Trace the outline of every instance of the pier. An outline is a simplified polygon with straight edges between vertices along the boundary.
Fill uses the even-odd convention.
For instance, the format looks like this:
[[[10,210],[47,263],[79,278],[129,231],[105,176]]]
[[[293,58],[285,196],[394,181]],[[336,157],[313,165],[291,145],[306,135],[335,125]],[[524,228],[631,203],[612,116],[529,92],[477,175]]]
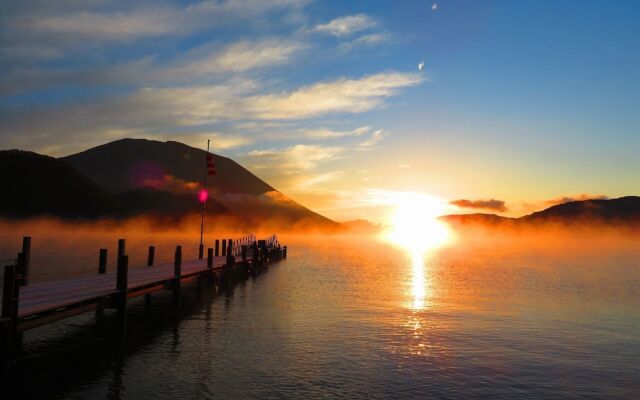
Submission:
[[[0,319],[1,349],[1,366],[5,375],[10,370],[16,359],[16,351],[23,333],[34,328],[91,311],[96,312],[96,321],[100,321],[104,309],[113,309],[117,311],[117,323],[122,333],[127,331],[127,303],[129,299],[145,296],[145,301],[149,301],[151,293],[163,290],[172,290],[174,307],[180,307],[181,284],[192,281],[205,281],[209,290],[217,290],[286,257],[288,248],[280,244],[276,234],[260,240],[251,234],[238,239],[216,239],[213,247],[207,249],[206,255],[200,248],[196,258],[192,259],[183,256],[182,246],[176,246],[172,262],[155,262],[156,247],[149,246],[146,266],[130,269],[125,239],[119,239],[117,251],[115,255],[116,271],[107,273],[108,249],[99,249],[95,275],[33,284],[29,284],[29,271],[31,255],[31,237],[24,237],[22,250],[17,256],[15,264],[5,266],[3,287],[2,312]]]

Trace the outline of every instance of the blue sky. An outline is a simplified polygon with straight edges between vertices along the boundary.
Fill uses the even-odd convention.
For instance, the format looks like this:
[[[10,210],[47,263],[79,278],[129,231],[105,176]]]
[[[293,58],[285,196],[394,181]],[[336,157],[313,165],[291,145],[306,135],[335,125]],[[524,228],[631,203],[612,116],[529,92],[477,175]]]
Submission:
[[[241,0],[178,2],[149,1],[71,0],[4,2],[0,9],[0,146],[63,155],[123,137],[178,140],[200,148],[211,137],[216,152],[234,158],[285,193],[333,217],[370,216],[373,211],[365,207],[379,191],[425,193],[445,199],[503,200],[503,212],[517,216],[563,197],[637,195],[640,178],[640,112],[640,3],[633,1],[319,1],[293,0],[253,1]],[[479,211],[488,203],[476,202]]]

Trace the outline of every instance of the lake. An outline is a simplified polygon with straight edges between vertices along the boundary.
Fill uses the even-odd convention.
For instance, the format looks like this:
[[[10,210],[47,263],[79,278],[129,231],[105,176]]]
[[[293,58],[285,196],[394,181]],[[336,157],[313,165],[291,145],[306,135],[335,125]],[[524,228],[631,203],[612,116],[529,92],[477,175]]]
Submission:
[[[140,399],[209,398],[249,399],[412,398],[490,399],[537,398],[640,398],[640,240],[592,236],[585,238],[481,238],[465,239],[418,254],[374,238],[306,236],[281,238],[289,247],[288,258],[265,271],[215,295],[192,284],[183,290],[184,302],[181,310],[172,309],[170,292],[153,295],[148,307],[142,299],[131,303],[129,333],[124,337],[107,333],[110,324],[97,330],[92,313],[26,332],[23,345],[27,359],[21,364],[15,384],[21,391],[41,398]],[[97,263],[91,257],[55,267],[38,267],[38,241],[34,239],[34,280],[48,280],[92,271]],[[87,252],[96,250],[97,240],[86,238]],[[138,243],[130,249],[144,259],[144,248]],[[54,243],[59,248],[72,239]],[[17,249],[19,241],[4,246]]]

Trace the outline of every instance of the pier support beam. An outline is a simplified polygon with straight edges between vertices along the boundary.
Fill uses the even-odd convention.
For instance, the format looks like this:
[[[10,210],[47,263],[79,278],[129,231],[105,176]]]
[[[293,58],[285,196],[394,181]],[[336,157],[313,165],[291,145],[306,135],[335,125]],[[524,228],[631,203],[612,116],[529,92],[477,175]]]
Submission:
[[[174,272],[173,293],[174,303],[178,308],[180,305],[180,299],[181,279],[182,257],[182,246],[177,246],[175,251],[174,266]]]
[[[221,256],[226,256],[227,246],[227,241],[226,239],[222,239],[222,252]]]
[[[216,239],[215,242],[215,257],[218,257],[220,255],[219,252],[220,243],[219,239]]]
[[[100,249],[99,251],[98,274],[105,274],[107,270],[108,250],[106,249]],[[103,309],[96,309],[95,314],[97,323],[99,326],[102,322],[103,313]]]
[[[118,293],[117,305],[118,321],[122,331],[126,331],[127,327],[127,303],[128,281],[128,256],[124,255],[118,258],[117,271],[116,286]]]
[[[0,323],[2,342],[0,350],[1,370],[3,376],[9,376],[15,355],[15,348],[17,344],[17,326],[18,310],[19,292],[21,279],[17,273],[18,269],[17,266],[10,265],[5,267],[4,274],[3,296],[2,303],[2,311]]]
[[[22,269],[17,272],[21,275],[21,285],[24,286],[28,285],[29,273],[30,266],[31,242],[31,237],[23,237],[22,248],[22,253],[24,257],[23,264],[19,267]]]

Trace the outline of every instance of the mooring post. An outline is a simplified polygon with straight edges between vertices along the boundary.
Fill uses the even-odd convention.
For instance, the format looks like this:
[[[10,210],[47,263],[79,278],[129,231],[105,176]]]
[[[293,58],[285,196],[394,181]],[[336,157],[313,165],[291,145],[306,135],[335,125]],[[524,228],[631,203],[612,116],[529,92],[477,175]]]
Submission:
[[[119,325],[124,332],[127,328],[127,302],[128,280],[128,256],[123,255],[118,258],[117,267],[116,288],[118,292],[117,308]]]
[[[207,253],[207,268],[210,270],[214,269],[213,268],[213,250],[212,248],[208,248]]]
[[[282,250],[282,258],[285,259],[287,258],[287,246],[284,246]]]
[[[235,257],[233,254],[233,241],[229,239],[228,243],[226,263],[229,267],[233,267],[235,264]]]
[[[99,259],[98,274],[106,274],[107,264],[108,250],[106,249],[100,249],[99,254]]]
[[[219,239],[216,239],[215,242],[215,257],[217,257],[221,254],[219,254],[219,249],[220,243]]]
[[[99,249],[99,257],[98,274],[105,274],[107,269],[107,265],[108,251],[107,249]],[[103,312],[103,308],[96,308],[95,314],[98,325],[100,325],[102,321]]]
[[[175,251],[174,268],[174,279],[173,288],[174,304],[179,307],[180,304],[180,297],[181,275],[182,249],[182,246],[177,246]]]
[[[28,285],[29,271],[30,264],[31,242],[31,237],[23,237],[22,249],[22,253],[24,256],[23,264],[19,273],[21,276],[21,285],[24,286]]]
[[[3,375],[8,375],[13,361],[14,348],[16,344],[17,334],[18,303],[19,297],[20,279],[17,273],[18,267],[11,265],[5,267],[4,274],[4,279],[2,309],[1,317],[4,322],[2,325],[2,345],[0,357],[2,364],[1,366]]]
[[[199,259],[203,259],[204,253],[204,246],[205,245],[201,244],[199,245],[198,258]]]
[[[120,258],[121,257],[125,255],[125,239],[119,239],[118,241],[117,260],[118,262]]]
[[[149,246],[148,253],[147,267],[148,266],[152,266],[154,265],[155,251],[155,246]]]
[[[155,246],[149,246],[148,251],[147,267],[148,266],[152,266],[154,265],[155,253]],[[145,294],[145,306],[148,306],[151,299],[151,295],[152,294],[149,293]]]

